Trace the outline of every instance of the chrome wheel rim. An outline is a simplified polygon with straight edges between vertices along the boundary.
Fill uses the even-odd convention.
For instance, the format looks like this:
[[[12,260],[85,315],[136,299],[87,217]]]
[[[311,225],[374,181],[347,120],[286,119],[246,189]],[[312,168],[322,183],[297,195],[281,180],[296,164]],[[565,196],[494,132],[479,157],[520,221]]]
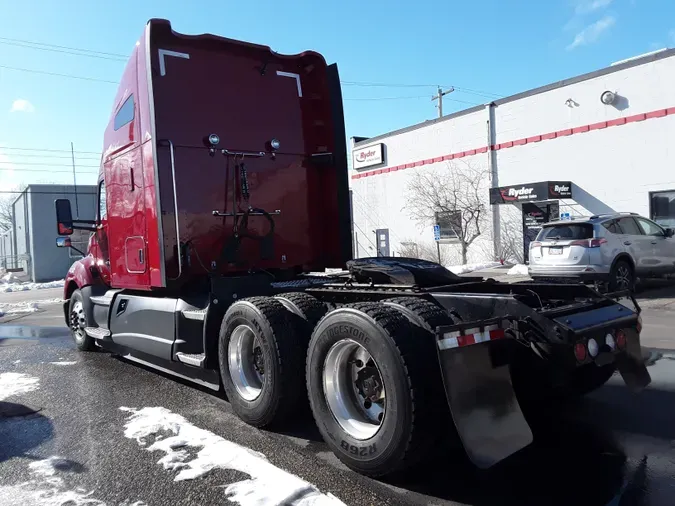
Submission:
[[[84,310],[83,303],[80,301],[76,301],[73,306],[70,312],[70,327],[74,337],[77,342],[83,341],[85,337],[86,317]]]
[[[244,400],[251,401],[257,399],[261,393],[265,379],[264,360],[261,346],[253,330],[248,325],[239,325],[232,332],[228,346],[228,352],[229,374],[238,393]]]
[[[624,266],[620,266],[617,270],[616,276],[616,280],[617,288],[624,290],[630,288],[630,272],[628,268]]]
[[[386,409],[385,386],[378,365],[364,347],[350,339],[343,339],[334,344],[329,350],[324,363],[323,376],[324,392],[329,409],[340,426],[354,439],[363,440],[373,437],[379,430],[384,420]]]

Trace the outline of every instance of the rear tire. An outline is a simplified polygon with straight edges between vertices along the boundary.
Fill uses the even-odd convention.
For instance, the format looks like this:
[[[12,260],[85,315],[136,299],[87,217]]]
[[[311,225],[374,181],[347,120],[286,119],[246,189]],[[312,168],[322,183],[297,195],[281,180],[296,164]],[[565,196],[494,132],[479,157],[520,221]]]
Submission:
[[[80,290],[76,289],[72,294],[70,299],[68,312],[70,329],[78,351],[93,351],[97,348],[94,339],[85,333],[85,328],[90,325],[87,319],[83,296]]]
[[[220,331],[218,353],[221,376],[224,389],[235,413],[248,424],[258,427],[262,427],[281,423],[289,417],[303,399],[297,393],[303,389],[303,376],[302,365],[305,349],[287,310],[279,301],[269,297],[254,297],[238,301],[231,305],[224,316]]]
[[[635,277],[633,268],[626,260],[619,260],[614,265],[610,273],[609,288],[610,291],[628,290],[635,291]]]
[[[421,334],[398,309],[375,303],[357,303],[336,309],[325,316],[315,329],[310,342],[307,358],[307,383],[311,408],[318,428],[325,441],[340,460],[351,469],[369,476],[380,476],[400,471],[418,462],[428,454],[439,433],[440,420],[431,409],[441,400],[434,395],[439,389],[440,377],[429,370],[437,362],[434,341],[426,331]],[[349,366],[362,367],[356,378],[364,371],[362,383],[352,378]],[[371,402],[360,392],[383,393],[383,399]],[[350,349],[371,358],[365,364],[348,353]],[[376,421],[368,417],[377,403],[381,412]],[[325,366],[336,356],[335,367]],[[339,370],[347,370],[346,376],[338,376]],[[336,410],[336,406],[347,406],[346,410]]]
[[[273,297],[278,300],[285,306],[287,310],[296,315],[306,322],[306,326],[309,330],[308,339],[311,332],[323,316],[327,313],[328,309],[327,305],[316,298],[308,294],[300,292],[290,292]]]

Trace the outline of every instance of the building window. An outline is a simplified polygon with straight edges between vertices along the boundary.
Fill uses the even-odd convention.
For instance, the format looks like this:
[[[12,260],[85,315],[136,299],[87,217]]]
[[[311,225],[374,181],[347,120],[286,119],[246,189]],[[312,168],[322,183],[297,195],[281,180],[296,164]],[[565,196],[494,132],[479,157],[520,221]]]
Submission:
[[[675,228],[675,190],[671,190],[669,191],[664,191],[650,192],[649,196],[650,200],[650,216],[651,220],[664,227],[669,228]]]
[[[133,120],[134,118],[134,105],[133,94],[127,98],[127,99],[122,106],[121,106],[114,119],[114,130],[116,131]]]
[[[435,214],[436,220],[436,224],[440,229],[440,240],[448,240],[457,239],[460,233],[462,228],[461,211],[452,211],[450,212],[438,212]]]
[[[105,181],[101,181],[99,185],[99,220],[103,220],[107,217],[106,196]]]

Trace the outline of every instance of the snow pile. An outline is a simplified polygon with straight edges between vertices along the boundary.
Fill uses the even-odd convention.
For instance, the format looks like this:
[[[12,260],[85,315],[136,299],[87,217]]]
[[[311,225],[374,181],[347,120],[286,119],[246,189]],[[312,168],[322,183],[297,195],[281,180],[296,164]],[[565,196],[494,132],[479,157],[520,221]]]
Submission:
[[[69,461],[56,456],[53,456],[46,459],[30,463],[29,466],[30,470],[35,474],[39,476],[51,476],[55,475],[58,469],[67,469],[70,465]]]
[[[50,362],[50,364],[57,365],[65,366],[78,364],[77,363],[77,361],[58,361],[54,362]]]
[[[25,291],[46,289],[55,288],[63,288],[65,282],[63,279],[55,281],[41,283],[25,282],[17,282],[11,281],[15,278],[10,277],[12,273],[9,273],[1,278],[0,279],[0,293],[18,292]]]
[[[20,373],[6,372],[4,373],[0,373],[0,402],[10,397],[32,391],[36,390],[39,386],[39,378]]]
[[[529,276],[528,267],[527,265],[523,264],[515,264],[507,273],[508,275],[519,276]]]
[[[447,267],[452,272],[458,275],[491,268],[496,267],[501,265],[501,263],[492,261],[492,262],[473,263],[471,264],[458,265]]]
[[[16,303],[0,303],[0,317],[8,315],[12,315],[37,312],[41,309],[41,305],[57,303],[61,303],[63,299],[57,298],[47,299],[33,301],[24,301]]]
[[[344,504],[331,494],[323,494],[314,486],[298,477],[272,465],[264,455],[239,445],[189,423],[185,418],[162,407],[147,407],[139,409],[122,407],[119,409],[132,414],[125,425],[125,436],[145,446],[145,438],[152,436],[161,436],[161,431],[174,433],[162,439],[157,439],[146,448],[150,451],[160,451],[165,454],[157,461],[167,470],[178,471],[173,481],[194,479],[204,475],[215,469],[227,469],[239,471],[249,475],[251,478],[225,486],[225,492],[229,500],[244,506],[254,506],[285,504],[292,498],[293,505],[304,506],[338,506]],[[197,450],[196,456],[191,456],[187,448]]]

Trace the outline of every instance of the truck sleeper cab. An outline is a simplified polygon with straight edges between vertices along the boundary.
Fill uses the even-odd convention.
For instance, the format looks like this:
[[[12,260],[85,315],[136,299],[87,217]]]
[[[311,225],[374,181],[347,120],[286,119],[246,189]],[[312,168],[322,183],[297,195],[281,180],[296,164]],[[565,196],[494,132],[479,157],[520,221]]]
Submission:
[[[64,315],[79,350],[108,350],[220,390],[220,381],[236,415],[253,426],[266,427],[288,422],[307,399],[320,432],[335,454],[350,468],[374,477],[395,472],[423,460],[447,428],[438,412],[449,410],[465,451],[476,465],[486,469],[530,443],[533,436],[519,406],[529,384],[546,385],[549,396],[572,384],[577,395],[600,387],[617,368],[629,386],[639,390],[651,381],[641,358],[639,306],[628,307],[583,286],[512,285],[458,277],[439,265],[414,259],[386,258],[352,260],[344,121],[337,68],[312,51],[287,57],[264,47],[209,35],[189,36],[174,33],[168,21],[151,19],[135,48],[123,76],[106,133],[99,182],[99,214],[90,221],[73,219],[68,200],[56,200],[58,245],[67,246],[74,228],[92,231],[87,254],[69,269],[64,290]],[[339,265],[348,270],[328,276],[315,273]]]

